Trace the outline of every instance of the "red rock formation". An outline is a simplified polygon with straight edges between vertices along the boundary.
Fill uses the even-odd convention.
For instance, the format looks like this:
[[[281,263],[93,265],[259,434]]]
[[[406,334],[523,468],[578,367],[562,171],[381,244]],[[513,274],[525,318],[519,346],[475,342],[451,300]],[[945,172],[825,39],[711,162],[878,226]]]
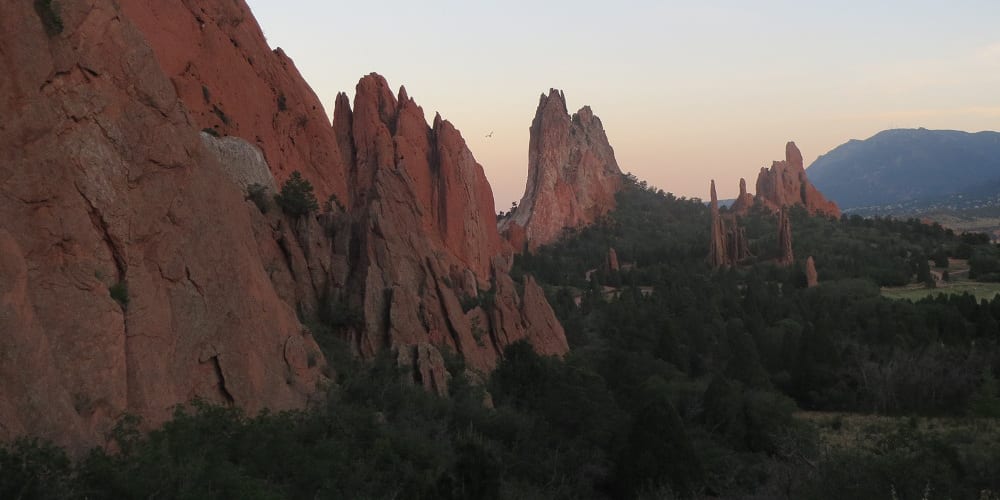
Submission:
[[[556,240],[562,235],[564,229],[580,227],[592,223],[615,206],[615,193],[621,188],[622,175],[599,118],[586,105],[571,117],[567,111],[564,95],[553,88],[548,95],[542,95],[530,131],[528,177],[525,192],[517,208],[511,216],[500,221],[499,227],[518,252],[522,249],[519,236],[522,228],[529,251]]]
[[[30,2],[0,2],[0,59],[9,71],[0,72],[0,203],[0,353],[0,440],[23,434],[38,435],[75,448],[98,444],[125,411],[140,415],[151,425],[168,417],[174,405],[196,397],[224,404],[237,404],[253,412],[266,406],[276,409],[302,406],[314,392],[325,363],[313,339],[303,332],[293,308],[279,298],[259,260],[251,216],[242,193],[201,140],[197,129],[141,34],[111,0],[58,3],[64,28],[47,32]]]
[[[739,195],[730,207],[730,211],[739,214],[744,214],[748,213],[754,202],[754,196],[747,191],[745,178],[740,178]]]
[[[726,253],[727,246],[725,238],[725,233],[722,220],[720,216],[717,195],[714,180],[712,180],[710,186],[710,206],[711,222],[709,254],[708,259],[713,268],[717,268],[727,266],[731,264]]]
[[[332,128],[315,99],[283,55],[271,53],[242,1],[166,2],[90,0],[59,3],[64,30],[48,33],[29,2],[0,3],[0,61],[10,70],[0,74],[0,221],[0,441],[27,433],[77,448],[102,443],[117,418],[129,411],[153,426],[169,416],[173,406],[195,398],[257,410],[300,407],[314,396],[328,366],[296,312],[315,317],[341,314],[342,329],[363,356],[394,348],[401,363],[411,363],[417,381],[437,392],[448,382],[438,348],[448,346],[464,355],[470,368],[491,370],[505,345],[525,337],[543,354],[565,353],[566,338],[540,288],[528,277],[521,294],[508,275],[509,259],[502,255],[488,182],[455,128],[439,118],[428,128],[420,109],[401,91],[398,101],[380,77],[368,76],[360,82],[353,113],[340,97]],[[292,169],[301,170],[313,183],[321,200],[334,193],[345,207],[331,206],[316,216],[290,218],[273,209],[265,214],[244,197],[248,182],[275,185]],[[489,307],[462,308],[461,295],[478,295]],[[213,126],[234,137],[216,139],[198,131]]]
[[[711,222],[709,255],[708,259],[713,268],[727,267],[735,265],[750,256],[749,248],[744,229],[739,226],[735,216],[729,214],[725,215],[720,214],[717,195],[714,180],[712,180],[710,187],[710,206]]]
[[[729,213],[724,219],[727,258],[734,265],[751,256],[745,228],[739,226],[736,217]]]
[[[794,255],[792,245],[792,235],[790,222],[784,209],[780,209],[778,213],[778,256],[776,260],[779,265],[791,265],[794,261]]]
[[[212,128],[222,135],[238,136],[262,149],[265,157],[279,183],[283,182],[292,171],[298,170],[314,184],[318,199],[325,200],[332,193],[347,203],[348,189],[344,173],[346,169],[327,116],[318,98],[302,78],[291,59],[279,48],[272,51],[244,0],[174,1],[120,0],[122,14],[138,27],[148,41],[162,70],[170,79],[198,129]]]
[[[620,267],[618,259],[616,250],[613,248],[609,248],[608,254],[606,260],[606,269],[611,272],[616,272],[620,271]]]
[[[804,169],[802,156],[793,141],[786,144],[786,161],[774,161],[770,169],[762,168],[757,180],[755,201],[767,207],[773,211],[796,205],[804,206],[812,215],[820,214],[833,217],[840,217],[840,210],[836,203],[828,200],[809,182]],[[737,212],[742,213],[749,209],[749,205],[741,203]]]
[[[484,372],[492,369],[506,344],[527,337],[541,354],[563,354],[568,348],[563,331],[540,290],[529,280],[521,297],[506,272],[510,261],[502,256],[489,183],[456,129],[437,115],[432,129],[426,125],[422,111],[402,88],[397,100],[382,77],[372,74],[358,83],[353,112],[337,109],[335,116],[350,123],[335,122],[334,129],[352,137],[355,167],[351,174],[354,191],[353,225],[357,227],[350,246],[358,249],[350,264],[350,275],[342,281],[344,290],[360,292],[354,300],[363,311],[364,325],[354,332],[356,345],[363,355],[370,356],[381,350],[428,343],[433,346],[447,345],[463,355],[470,367]],[[494,300],[492,306],[463,311],[460,300],[471,293]]]
[[[806,261],[805,266],[805,273],[807,281],[807,287],[812,288],[818,286],[818,276],[815,265],[815,262],[812,256],[809,256]]]

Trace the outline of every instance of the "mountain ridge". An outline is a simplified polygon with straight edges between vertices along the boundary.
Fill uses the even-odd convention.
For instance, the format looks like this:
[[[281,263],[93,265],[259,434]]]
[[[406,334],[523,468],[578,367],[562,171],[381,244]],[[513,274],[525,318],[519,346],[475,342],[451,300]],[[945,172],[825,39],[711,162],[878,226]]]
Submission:
[[[882,131],[864,140],[853,139],[820,156],[806,170],[816,186],[845,209],[892,204],[902,202],[953,195],[973,189],[985,182],[1000,181],[1000,133],[991,131],[971,132],[919,129],[894,129]]]

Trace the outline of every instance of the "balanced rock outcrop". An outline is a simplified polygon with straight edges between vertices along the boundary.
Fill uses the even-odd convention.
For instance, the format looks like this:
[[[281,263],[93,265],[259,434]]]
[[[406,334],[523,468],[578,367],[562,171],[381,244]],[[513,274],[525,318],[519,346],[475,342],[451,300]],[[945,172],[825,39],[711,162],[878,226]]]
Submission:
[[[562,92],[551,88],[548,95],[542,95],[530,131],[528,175],[525,192],[516,209],[498,223],[498,227],[516,251],[533,250],[542,245],[556,241],[566,228],[576,228],[590,224],[615,207],[615,195],[622,186],[622,174],[599,118],[595,116],[589,106],[585,106],[571,117],[568,113],[565,98]]]
[[[23,435],[40,436],[77,450],[105,443],[116,421],[125,413],[139,415],[150,428],[169,418],[173,407],[196,398],[255,411],[301,407],[317,396],[332,372],[304,318],[349,341],[365,358],[390,349],[426,388],[442,393],[447,382],[440,349],[457,350],[473,371],[490,371],[507,344],[526,338],[542,354],[564,354],[566,337],[540,287],[528,276],[521,292],[507,273],[511,262],[496,228],[489,183],[456,129],[440,117],[429,127],[419,107],[401,90],[397,99],[378,75],[367,76],[359,83],[353,111],[344,96],[339,97],[333,125],[288,58],[269,50],[244,1],[172,2],[83,0],[58,2],[58,24],[42,3],[0,3],[0,59],[9,70],[0,74],[0,259],[0,441]],[[269,201],[271,192],[255,200],[245,190],[252,183],[275,189],[295,169],[312,182],[324,208],[306,216],[285,215]]]
[[[839,217],[841,213],[835,202],[826,199],[808,180],[804,167],[801,153],[793,142],[787,142],[784,161],[775,161],[770,168],[762,167],[756,182],[756,194],[752,197],[746,193],[745,182],[741,179],[740,195],[732,207],[733,213],[744,214],[756,203],[774,211],[797,205],[802,206],[812,215],[823,215],[831,217]]]

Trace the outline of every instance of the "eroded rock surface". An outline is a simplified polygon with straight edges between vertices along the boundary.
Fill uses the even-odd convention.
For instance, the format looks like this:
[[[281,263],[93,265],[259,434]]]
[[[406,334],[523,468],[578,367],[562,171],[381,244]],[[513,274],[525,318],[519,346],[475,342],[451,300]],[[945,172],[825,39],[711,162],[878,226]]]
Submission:
[[[199,131],[141,34],[111,0],[59,2],[62,30],[47,29],[29,1],[0,4],[0,58],[9,70],[0,73],[0,115],[5,116],[0,129],[0,247],[0,440],[27,433],[77,448],[103,443],[112,425],[125,411],[142,416],[152,426],[169,416],[173,406],[196,397],[222,404],[237,404],[253,412],[265,407],[280,409],[302,406],[316,391],[325,363],[312,337],[303,330],[292,307],[275,293],[261,262],[243,195],[199,137]],[[304,357],[315,360],[311,367],[290,361]]]

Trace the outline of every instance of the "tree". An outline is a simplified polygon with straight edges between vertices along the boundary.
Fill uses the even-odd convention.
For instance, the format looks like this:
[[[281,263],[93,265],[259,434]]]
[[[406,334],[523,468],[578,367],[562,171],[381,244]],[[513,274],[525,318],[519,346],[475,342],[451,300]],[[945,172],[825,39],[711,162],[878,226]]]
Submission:
[[[293,171],[290,176],[281,188],[281,192],[275,196],[275,201],[285,214],[295,217],[300,217],[318,209],[319,207],[317,200],[313,192],[313,187],[310,182],[302,177],[299,171]]]

